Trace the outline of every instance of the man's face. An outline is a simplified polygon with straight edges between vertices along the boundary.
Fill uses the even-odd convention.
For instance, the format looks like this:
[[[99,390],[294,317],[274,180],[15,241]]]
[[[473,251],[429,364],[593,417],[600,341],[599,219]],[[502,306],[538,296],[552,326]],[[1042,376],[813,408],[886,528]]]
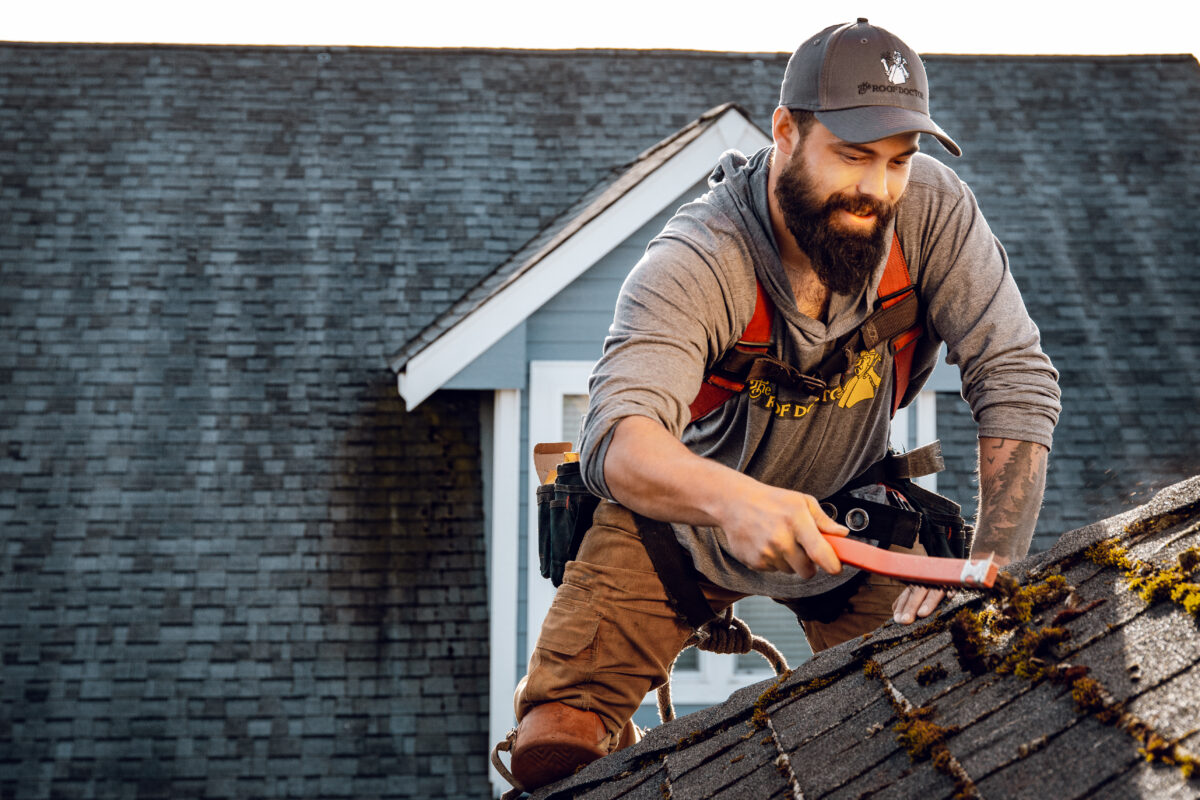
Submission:
[[[905,134],[866,144],[850,144],[838,138],[816,121],[781,170],[774,192],[787,228],[808,257],[817,276],[833,293],[855,294],[865,285],[887,249],[886,231],[908,180],[911,156],[916,152],[917,134]]]

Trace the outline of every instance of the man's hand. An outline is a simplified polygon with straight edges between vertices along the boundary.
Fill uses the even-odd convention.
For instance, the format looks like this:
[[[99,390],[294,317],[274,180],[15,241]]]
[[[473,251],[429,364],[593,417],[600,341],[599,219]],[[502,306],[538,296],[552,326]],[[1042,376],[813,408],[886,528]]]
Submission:
[[[912,585],[905,588],[893,603],[893,618],[896,623],[910,624],[921,618],[929,617],[936,609],[943,599],[953,593],[949,591],[930,587]],[[990,554],[993,561],[1000,567],[1010,563],[1010,558],[997,554]],[[976,559],[987,558],[988,554],[971,556]]]
[[[817,565],[828,574],[839,574],[842,564],[822,534],[845,536],[849,530],[831,519],[821,508],[815,497],[801,493],[757,484],[751,487],[748,496],[732,499],[728,504],[729,513],[721,521],[732,555],[755,570],[794,573],[806,579],[814,577]]]
[[[832,575],[841,572],[841,563],[821,533],[843,536],[849,532],[826,515],[815,498],[802,493],[769,486],[711,460],[694,455],[656,420],[635,416],[619,420],[604,463],[605,478],[615,499],[630,509],[650,517],[688,524],[720,527],[724,530],[730,550],[737,559],[754,569],[782,571],[812,578],[818,566]]]
[[[946,591],[922,586],[907,586],[893,603],[893,618],[895,622],[903,624],[911,624],[919,618],[924,618],[931,615],[946,596]]]

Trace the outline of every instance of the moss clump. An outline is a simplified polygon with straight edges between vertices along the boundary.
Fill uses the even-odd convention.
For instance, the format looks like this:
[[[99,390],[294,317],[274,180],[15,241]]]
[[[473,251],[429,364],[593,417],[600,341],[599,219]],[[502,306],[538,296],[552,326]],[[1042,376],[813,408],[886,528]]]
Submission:
[[[1184,606],[1194,606],[1194,601],[1189,603],[1190,597],[1200,591],[1200,584],[1185,581],[1179,570],[1173,568],[1156,572],[1150,575],[1133,577],[1129,581],[1130,588],[1137,592],[1142,599],[1150,604],[1169,600]],[[1190,609],[1188,613],[1195,613]]]
[[[923,667],[917,674],[915,679],[918,684],[922,686],[928,686],[947,677],[948,673],[944,666],[939,661],[937,663]]]
[[[937,747],[957,732],[957,728],[942,727],[931,721],[935,711],[929,707],[921,707],[901,715],[901,720],[893,727],[896,734],[896,740],[908,753],[913,762],[929,760]]]
[[[1200,512],[1200,501],[1181,508],[1134,522],[1124,529],[1128,535],[1137,537],[1159,533],[1177,525],[1192,519]]]
[[[779,679],[762,693],[756,700],[753,707],[750,723],[752,731],[765,727],[769,719],[766,709],[778,701],[780,697],[780,690],[783,679]]]
[[[1060,602],[1070,594],[1072,588],[1063,575],[1051,575],[1042,582],[1020,590],[1012,605],[1019,607],[1021,614],[1020,619],[1024,622],[1029,621],[1033,614]]]
[[[783,700],[797,698],[822,688],[836,681],[841,676],[837,675],[820,676],[809,681],[784,693],[781,688],[788,675],[781,676],[757,698],[752,708],[751,718],[747,723],[751,731],[743,738],[749,738],[756,731],[766,727],[769,720],[768,708],[773,705]]]
[[[1070,637],[1069,631],[1060,627],[1045,627],[1047,628],[1022,630],[1015,638],[1004,658],[996,668],[998,674],[1009,674],[1036,682],[1046,676],[1048,667],[1048,658],[1052,656],[1054,646]]]
[[[1177,566],[1163,569],[1139,559],[1132,558],[1125,549],[1118,546],[1110,539],[1092,546],[1085,551],[1085,556],[1100,565],[1115,567],[1123,571],[1126,584],[1147,603],[1152,604],[1169,601],[1181,606],[1188,614],[1200,619],[1200,584],[1185,580],[1200,564],[1200,548],[1192,548],[1179,554]]]
[[[1093,678],[1085,676],[1075,679],[1071,684],[1071,695],[1074,702],[1076,711],[1081,714],[1091,714],[1099,711],[1106,707],[1107,703],[1103,687]]]
[[[893,728],[897,741],[908,753],[912,762],[930,760],[935,769],[954,780],[954,800],[973,800],[979,797],[978,791],[971,779],[953,757],[944,741],[959,732],[957,727],[942,727],[932,721],[935,711],[930,707],[915,708],[894,690],[878,663],[869,658],[862,667],[866,677],[879,680],[888,691],[888,698],[898,719]],[[873,726],[867,729],[868,735],[873,735],[878,730]]]
[[[993,659],[987,652],[988,638],[979,614],[965,608],[957,613],[950,623],[951,640],[955,648],[958,660],[962,669],[974,675],[980,675],[989,670]]]
[[[1183,552],[1178,556],[1179,568],[1184,574],[1188,574],[1200,567],[1200,547],[1193,547]]]
[[[991,589],[986,591],[987,595],[994,599],[1005,599],[1010,598],[1019,590],[1020,586],[1019,582],[1011,575],[1005,572],[999,572]]]
[[[707,732],[700,730],[692,730],[689,735],[678,740],[676,750],[682,750],[704,740],[708,736]]]
[[[1077,712],[1090,715],[1102,724],[1122,730],[1139,745],[1139,751],[1148,761],[1177,766],[1186,780],[1200,775],[1200,760],[1180,747],[1177,740],[1167,740],[1150,725],[1127,711],[1122,703],[1114,701],[1101,684],[1086,674],[1086,667],[1059,668],[1056,675],[1060,681],[1069,683]]]
[[[1179,746],[1179,739],[1168,740],[1148,725],[1136,720],[1126,723],[1126,731],[1141,743],[1139,753],[1149,762],[1177,766],[1186,780],[1198,776],[1197,768],[1200,767],[1200,760]]]
[[[1031,621],[1035,613],[1059,602],[1070,594],[1071,587],[1062,575],[1051,575],[1041,582],[1025,587],[1021,587],[1012,592],[1001,605],[991,624],[992,630],[1001,631],[1012,630],[1020,625]]]
[[[1117,545],[1115,538],[1101,541],[1087,548],[1083,553],[1086,558],[1099,565],[1113,567],[1123,571],[1128,572],[1134,569],[1134,562],[1130,557],[1127,550]]]

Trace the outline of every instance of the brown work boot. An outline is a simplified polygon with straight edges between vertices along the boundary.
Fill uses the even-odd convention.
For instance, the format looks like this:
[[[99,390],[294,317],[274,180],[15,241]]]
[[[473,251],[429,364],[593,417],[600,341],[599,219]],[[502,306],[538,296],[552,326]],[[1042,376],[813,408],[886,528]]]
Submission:
[[[580,767],[607,755],[609,736],[599,715],[590,711],[583,711],[558,702],[550,702],[534,706],[519,723],[511,752],[511,773],[526,791],[532,791],[571,775]]]

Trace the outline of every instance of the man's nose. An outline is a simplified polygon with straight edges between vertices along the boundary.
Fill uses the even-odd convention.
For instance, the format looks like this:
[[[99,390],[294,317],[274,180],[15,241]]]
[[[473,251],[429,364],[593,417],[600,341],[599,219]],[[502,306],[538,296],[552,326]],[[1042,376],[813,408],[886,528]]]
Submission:
[[[888,184],[887,165],[883,164],[873,164],[866,169],[860,178],[857,189],[864,195],[886,202],[891,200]]]

